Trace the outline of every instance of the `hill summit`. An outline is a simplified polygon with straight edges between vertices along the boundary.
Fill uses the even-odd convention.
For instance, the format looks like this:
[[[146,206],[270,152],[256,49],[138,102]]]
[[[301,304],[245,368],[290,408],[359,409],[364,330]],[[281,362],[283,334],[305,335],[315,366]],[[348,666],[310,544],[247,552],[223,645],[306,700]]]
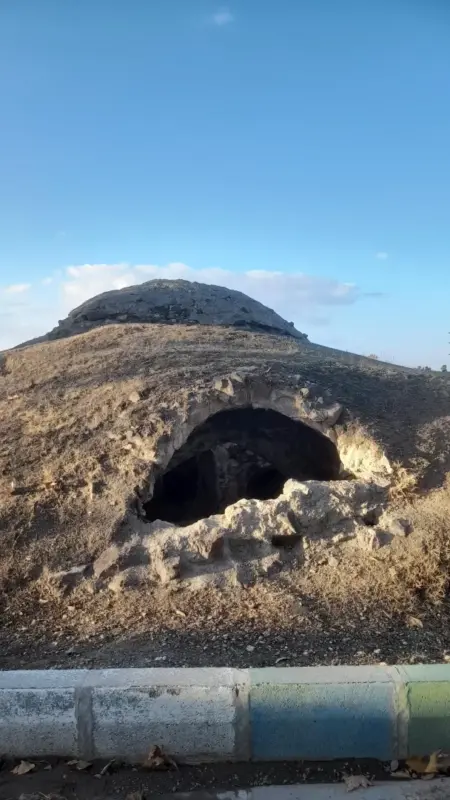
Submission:
[[[85,332],[93,328],[109,324],[123,323],[196,324],[233,327],[256,332],[272,333],[305,340],[307,335],[296,330],[293,323],[286,321],[272,310],[241,292],[222,287],[183,280],[168,280],[154,279],[141,284],[106,292],[88,300],[70,312],[67,318],[61,321],[45,338],[58,339]]]

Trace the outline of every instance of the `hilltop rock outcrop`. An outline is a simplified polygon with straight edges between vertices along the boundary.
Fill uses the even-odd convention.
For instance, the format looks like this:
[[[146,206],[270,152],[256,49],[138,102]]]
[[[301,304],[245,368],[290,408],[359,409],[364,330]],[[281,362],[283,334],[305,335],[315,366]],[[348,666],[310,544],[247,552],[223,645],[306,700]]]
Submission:
[[[306,334],[298,332],[292,323],[287,322],[272,310],[242,293],[222,287],[181,280],[162,280],[156,279],[141,284],[107,292],[90,299],[71,311],[66,319],[59,322],[58,326],[47,335],[49,339],[61,338],[84,332],[100,325],[116,323],[148,323],[219,325],[288,336],[298,339],[307,339]]]

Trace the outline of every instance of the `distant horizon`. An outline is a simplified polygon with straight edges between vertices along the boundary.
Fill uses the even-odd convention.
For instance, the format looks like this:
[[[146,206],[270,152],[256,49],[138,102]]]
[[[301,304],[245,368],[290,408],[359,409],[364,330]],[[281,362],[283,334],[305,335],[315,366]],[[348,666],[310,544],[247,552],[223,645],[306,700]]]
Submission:
[[[446,101],[450,77],[450,4],[410,0],[286,2],[281,11],[270,1],[165,0],[161,2],[109,0],[0,2],[0,87],[3,113],[0,137],[0,350],[47,333],[68,311],[90,296],[153,276],[215,282],[251,295],[306,332],[312,341],[347,352],[374,353],[383,361],[412,367],[449,365],[450,210],[450,107]]]

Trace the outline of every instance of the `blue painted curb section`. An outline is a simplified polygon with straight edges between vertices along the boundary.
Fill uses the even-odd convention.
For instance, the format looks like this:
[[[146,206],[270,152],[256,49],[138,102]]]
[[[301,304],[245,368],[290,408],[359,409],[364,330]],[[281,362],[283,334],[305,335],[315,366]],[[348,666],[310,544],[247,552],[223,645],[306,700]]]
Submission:
[[[240,670],[228,669],[142,669],[17,671],[0,673],[0,753],[18,757],[55,755],[88,758],[115,758],[136,762],[143,760],[151,746],[157,744],[176,759],[187,762],[269,760],[328,760],[342,758],[374,758],[385,760],[428,754],[438,749],[450,749],[450,665],[429,666],[278,668]]]

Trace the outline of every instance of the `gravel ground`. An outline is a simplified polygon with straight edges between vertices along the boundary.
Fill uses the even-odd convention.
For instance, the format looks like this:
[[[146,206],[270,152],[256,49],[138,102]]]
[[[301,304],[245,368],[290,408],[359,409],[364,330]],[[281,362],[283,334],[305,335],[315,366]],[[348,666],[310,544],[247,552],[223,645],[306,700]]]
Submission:
[[[406,615],[384,616],[381,606],[378,613],[371,609],[365,613],[327,613],[312,602],[300,601],[287,591],[272,592],[267,586],[261,585],[237,592],[234,597],[204,593],[194,596],[178,594],[168,596],[164,599],[132,593],[116,599],[107,596],[91,598],[60,598],[42,605],[31,598],[20,605],[7,606],[3,609],[0,633],[0,669],[86,668],[170,666],[174,667],[229,666],[240,668],[255,666],[307,666],[349,664],[447,662],[450,658],[450,601],[435,607],[423,604],[413,617]]]
[[[113,796],[118,799],[140,800],[174,792],[185,792],[203,789],[216,790],[257,786],[310,783],[341,783],[344,775],[364,775],[373,780],[388,780],[390,772],[389,766],[375,761],[328,762],[324,763],[294,762],[247,764],[232,764],[184,766],[165,772],[146,771],[140,768],[111,764],[104,775],[100,774],[106,762],[96,762],[82,771],[61,761],[36,762],[34,771],[20,777],[11,773],[16,763],[4,762],[0,775],[0,796],[2,800],[76,800],[110,800]]]

